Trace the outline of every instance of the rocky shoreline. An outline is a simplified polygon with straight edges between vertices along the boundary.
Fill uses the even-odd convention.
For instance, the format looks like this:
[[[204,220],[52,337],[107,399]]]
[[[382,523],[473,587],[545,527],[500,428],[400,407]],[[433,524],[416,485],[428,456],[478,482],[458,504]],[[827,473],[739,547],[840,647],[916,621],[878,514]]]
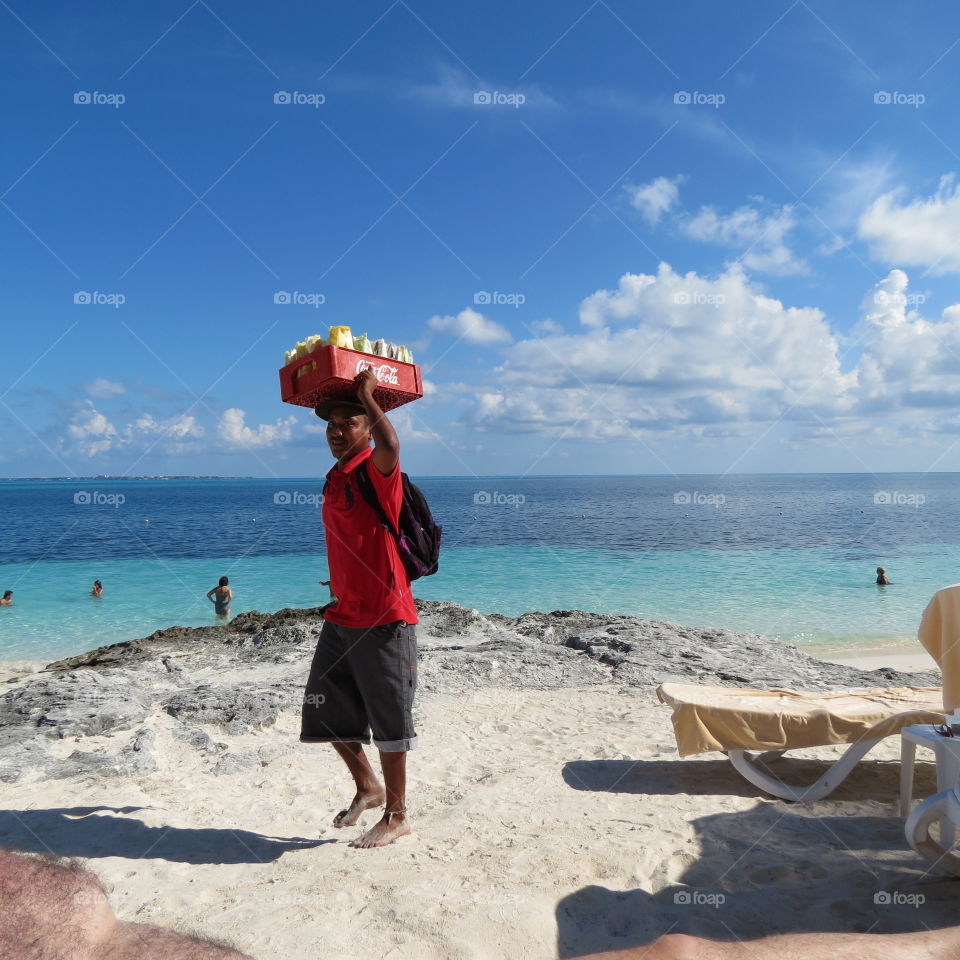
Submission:
[[[115,644],[48,664],[40,673],[16,677],[0,684],[0,782],[81,776],[143,776],[156,770],[155,733],[149,721],[169,717],[173,737],[212,759],[212,773],[225,774],[269,763],[270,743],[252,753],[233,753],[218,738],[273,727],[281,713],[296,714],[323,616],[319,609],[285,609],[273,614],[243,613],[224,625],[196,628],[171,627],[145,638]],[[820,661],[777,639],[716,629],[696,629],[633,617],[566,611],[515,616],[485,615],[447,602],[419,601],[420,699],[488,688],[543,691],[564,688],[603,688],[653,701],[655,686],[669,680],[738,686],[828,689],[856,686],[938,685],[938,673],[906,673],[891,669],[867,671]],[[118,734],[115,752],[101,742]],[[68,754],[63,748],[68,739],[81,746]],[[82,749],[86,738],[96,739],[96,750]]]

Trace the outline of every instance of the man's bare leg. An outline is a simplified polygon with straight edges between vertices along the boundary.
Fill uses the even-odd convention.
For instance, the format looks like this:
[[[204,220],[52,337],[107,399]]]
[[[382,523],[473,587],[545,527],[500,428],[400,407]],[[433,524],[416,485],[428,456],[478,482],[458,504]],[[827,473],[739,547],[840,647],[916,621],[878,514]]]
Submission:
[[[789,934],[741,942],[718,942],[681,934],[666,935],[649,944],[629,950],[590,955],[586,960],[958,960],[960,956],[960,927],[950,927],[941,930],[894,934],[864,934],[828,933]]]
[[[386,793],[383,786],[379,781],[365,754],[361,743],[353,742],[333,742],[333,746],[346,764],[355,782],[356,794],[349,808],[339,812],[332,822],[334,826],[340,828],[354,825],[365,810],[382,806],[386,800]]]
[[[386,788],[386,808],[383,818],[368,831],[350,843],[351,847],[364,848],[384,846],[411,832],[406,816],[405,790],[406,786],[406,752],[381,752],[380,756]]]
[[[121,922],[117,922],[112,937],[100,952],[94,955],[92,960],[250,960],[250,958],[229,948],[150,925]]]
[[[152,926],[122,922],[116,919],[103,886],[95,875],[72,864],[0,850],[0,957],[22,960],[132,960],[251,960],[246,956],[226,947]]]

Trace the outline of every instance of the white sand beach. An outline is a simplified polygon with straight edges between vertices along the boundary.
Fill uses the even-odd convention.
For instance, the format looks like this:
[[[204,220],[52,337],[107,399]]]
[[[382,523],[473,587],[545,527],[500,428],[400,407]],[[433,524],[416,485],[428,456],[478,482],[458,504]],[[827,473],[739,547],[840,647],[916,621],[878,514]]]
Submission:
[[[270,726],[238,731],[206,724],[211,741],[204,749],[185,738],[183,720],[155,708],[134,728],[46,741],[56,760],[65,762],[75,751],[112,757],[136,738],[152,734],[153,770],[139,775],[32,773],[3,785],[0,840],[4,846],[81,858],[106,882],[117,916],[222,939],[256,958],[382,958],[418,960],[569,957],[642,944],[668,931],[740,938],[798,930],[888,931],[944,927],[956,916],[960,895],[954,882],[932,872],[907,846],[896,810],[898,741],[886,740],[829,799],[806,806],[771,800],[738,776],[721,754],[678,759],[667,707],[657,703],[652,686],[602,683],[545,689],[497,686],[496,674],[508,672],[509,652],[468,661],[483,664],[489,680],[446,692],[438,681],[454,661],[437,659],[416,709],[421,748],[411,754],[408,802],[415,834],[385,849],[360,851],[346,845],[360,829],[335,830],[329,821],[352,795],[352,785],[331,748],[299,744],[298,710],[284,707]],[[290,657],[258,663],[259,650],[241,665],[177,654],[189,677],[151,660],[137,666],[161,695],[175,687],[227,686],[238,677],[267,689],[288,682]],[[839,751],[822,747],[776,763],[795,780],[815,779]],[[922,893],[922,906],[876,905],[878,892]],[[920,762],[916,795],[936,789],[931,763]],[[133,667],[104,669],[105,682]]]
[[[936,664],[918,644],[916,650],[902,649],[887,652],[875,651],[853,651],[847,654],[830,652],[816,655],[826,661],[855,667],[865,670],[873,670],[887,668],[903,671],[928,671],[937,669]]]

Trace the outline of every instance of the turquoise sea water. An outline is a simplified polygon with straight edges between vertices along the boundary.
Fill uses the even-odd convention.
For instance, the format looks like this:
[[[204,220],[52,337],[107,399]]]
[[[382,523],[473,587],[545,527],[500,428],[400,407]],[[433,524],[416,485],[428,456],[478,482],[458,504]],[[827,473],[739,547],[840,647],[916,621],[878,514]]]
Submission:
[[[843,476],[427,479],[421,482],[446,533],[440,573],[415,584],[415,595],[511,615],[527,611],[577,608],[776,635],[802,644],[882,647],[910,642],[928,597],[939,587],[960,580],[960,500],[953,475]],[[317,503],[320,480],[104,481],[0,484],[0,589],[15,590],[15,606],[0,609],[0,659],[55,657],[138,636],[174,624],[197,626],[217,622],[204,593],[226,574],[237,595],[233,611],[316,605],[327,600],[325,553]],[[873,581],[875,566],[884,564],[894,585],[878,588]],[[88,594],[95,577],[106,585],[101,599]]]

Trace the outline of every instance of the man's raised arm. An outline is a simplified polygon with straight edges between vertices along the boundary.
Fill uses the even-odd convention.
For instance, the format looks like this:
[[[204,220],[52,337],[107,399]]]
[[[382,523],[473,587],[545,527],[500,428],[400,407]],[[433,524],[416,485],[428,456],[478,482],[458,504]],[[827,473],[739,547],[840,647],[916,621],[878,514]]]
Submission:
[[[381,475],[388,475],[393,471],[399,459],[400,446],[398,437],[390,421],[375,399],[373,392],[378,382],[372,370],[366,369],[357,375],[358,396],[366,411],[374,442],[374,451],[371,458]]]

